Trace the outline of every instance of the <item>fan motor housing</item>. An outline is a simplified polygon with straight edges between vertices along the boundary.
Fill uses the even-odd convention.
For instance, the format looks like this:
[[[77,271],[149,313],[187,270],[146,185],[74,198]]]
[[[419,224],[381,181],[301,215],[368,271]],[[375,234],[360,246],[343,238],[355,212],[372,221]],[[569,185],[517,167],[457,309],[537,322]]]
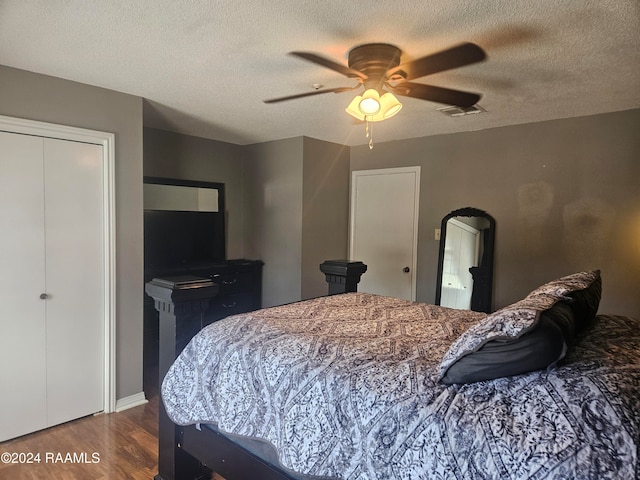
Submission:
[[[366,88],[371,88],[380,89],[386,80],[386,71],[400,65],[401,51],[397,46],[381,43],[373,43],[355,47],[349,51],[348,58],[348,64],[350,68],[357,70],[365,74],[368,78],[363,82]]]

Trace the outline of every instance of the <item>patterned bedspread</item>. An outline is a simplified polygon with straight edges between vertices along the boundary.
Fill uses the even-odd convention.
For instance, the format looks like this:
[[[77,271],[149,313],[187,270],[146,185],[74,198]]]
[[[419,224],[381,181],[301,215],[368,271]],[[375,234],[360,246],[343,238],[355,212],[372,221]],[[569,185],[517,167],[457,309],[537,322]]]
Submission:
[[[437,383],[440,362],[450,343],[485,314],[458,310],[361,293],[353,293],[315,299],[231,317],[208,326],[191,341],[169,371],[162,385],[162,396],[169,416],[176,424],[213,423],[226,432],[267,440],[278,450],[281,465],[298,473],[352,480],[380,479],[640,479],[640,321],[618,316],[598,316],[556,369],[465,385],[444,386]]]

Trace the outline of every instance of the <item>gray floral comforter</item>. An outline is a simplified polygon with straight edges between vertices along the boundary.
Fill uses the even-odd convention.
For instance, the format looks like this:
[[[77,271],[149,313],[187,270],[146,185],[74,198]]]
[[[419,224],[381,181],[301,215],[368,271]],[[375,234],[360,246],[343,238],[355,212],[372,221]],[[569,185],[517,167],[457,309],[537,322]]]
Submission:
[[[466,329],[485,315],[361,293],[354,293],[320,298],[231,317],[206,327],[188,345],[171,368],[162,384],[162,397],[170,417],[176,424],[213,423],[222,431],[264,440],[276,447],[281,465],[297,473],[353,480],[380,479],[640,479],[638,452],[640,444],[640,321],[618,316],[598,316],[557,368],[509,378],[446,387],[437,383],[440,362],[449,345]]]

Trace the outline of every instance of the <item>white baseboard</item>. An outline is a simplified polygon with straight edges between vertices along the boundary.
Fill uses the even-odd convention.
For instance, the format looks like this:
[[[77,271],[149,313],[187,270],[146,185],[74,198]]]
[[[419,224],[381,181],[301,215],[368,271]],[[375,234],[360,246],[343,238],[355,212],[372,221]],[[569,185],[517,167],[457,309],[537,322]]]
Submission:
[[[148,401],[145,396],[144,392],[139,392],[139,393],[122,398],[116,400],[115,412],[119,412],[141,405],[148,403]]]

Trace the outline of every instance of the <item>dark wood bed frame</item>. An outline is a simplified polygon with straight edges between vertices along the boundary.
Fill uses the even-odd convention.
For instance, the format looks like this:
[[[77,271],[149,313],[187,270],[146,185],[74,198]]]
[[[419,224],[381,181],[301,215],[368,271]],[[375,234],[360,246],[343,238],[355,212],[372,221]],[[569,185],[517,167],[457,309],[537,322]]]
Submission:
[[[199,429],[192,425],[184,427],[175,425],[166,414],[163,403],[159,399],[159,429],[158,472],[154,480],[202,480],[210,478],[211,470],[230,480],[295,480],[292,476],[280,468],[258,457],[222,434],[208,428]],[[160,384],[174,360],[196,333],[211,322],[206,315],[209,302],[218,292],[218,287],[211,280],[190,276],[155,278],[146,284],[145,290],[154,300],[155,307],[159,313],[159,372]],[[329,260],[319,266],[326,277],[329,295],[357,291],[357,285],[367,266],[361,262],[342,260]]]

